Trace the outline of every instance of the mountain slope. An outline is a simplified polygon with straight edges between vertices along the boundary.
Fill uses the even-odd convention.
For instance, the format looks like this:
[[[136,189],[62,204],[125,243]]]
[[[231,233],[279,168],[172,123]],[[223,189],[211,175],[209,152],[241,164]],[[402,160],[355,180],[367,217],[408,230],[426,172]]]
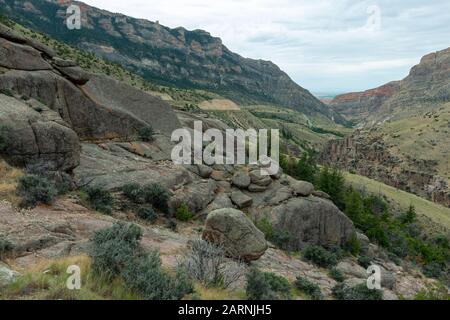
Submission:
[[[150,21],[133,18],[105,11],[77,2],[82,8],[82,30],[70,30],[63,24],[67,5],[64,1],[48,0],[35,0],[18,2],[11,0],[0,0],[5,12],[13,19],[27,26],[70,44],[77,46],[125,66],[147,79],[155,80],[180,87],[199,88],[213,91],[242,104],[269,103],[291,108],[309,115],[321,114],[338,122],[343,122],[343,118],[331,110],[309,92],[292,81],[288,75],[271,62],[244,58],[232,52],[223,45],[220,38],[213,37],[207,32],[201,30],[189,31],[183,28],[171,29]]]
[[[425,111],[430,111],[447,102],[450,102],[450,48],[448,48],[437,52],[428,54],[421,59],[420,63],[412,68],[408,76],[400,81],[394,81],[374,89],[368,90],[364,92],[350,93],[337,96],[330,104],[333,109],[343,114],[347,119],[351,120],[360,121],[365,120],[366,124],[371,125],[390,119],[395,120],[404,118],[414,114],[421,114]]]
[[[360,129],[344,140],[331,142],[322,155],[324,162],[338,163],[341,167],[378,180],[390,185],[416,194],[450,207],[450,163],[448,159],[450,152],[450,48],[444,50],[424,56],[419,64],[413,67],[406,78],[362,93],[352,93],[336,97],[331,104],[332,108],[341,112],[350,120],[359,123]]]

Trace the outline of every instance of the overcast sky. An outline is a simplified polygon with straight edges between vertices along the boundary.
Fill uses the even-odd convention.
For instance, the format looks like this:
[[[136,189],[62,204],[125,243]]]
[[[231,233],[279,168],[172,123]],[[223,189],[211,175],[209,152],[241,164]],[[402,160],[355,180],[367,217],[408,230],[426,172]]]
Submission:
[[[369,89],[393,80],[399,80],[407,75],[411,67],[420,61],[421,56],[450,46],[450,0],[380,0],[376,1],[354,0],[191,0],[84,0],[89,4],[103,9],[153,21],[159,20],[161,24],[171,27],[183,26],[188,29],[203,29],[221,38],[227,47],[245,57],[270,60],[277,64],[293,78],[297,83],[315,93],[337,93]]]

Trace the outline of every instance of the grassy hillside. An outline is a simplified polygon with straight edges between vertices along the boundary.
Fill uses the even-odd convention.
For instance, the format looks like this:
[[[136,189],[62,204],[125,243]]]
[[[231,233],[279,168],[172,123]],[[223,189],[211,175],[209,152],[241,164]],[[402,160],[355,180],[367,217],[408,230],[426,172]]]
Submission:
[[[450,146],[449,142],[450,120],[450,103],[442,105],[438,108],[423,109],[419,112],[411,113],[408,116],[402,117],[399,120],[387,121],[375,132],[380,135],[390,148],[392,153],[398,155],[414,167],[420,161],[434,164],[431,169],[440,176],[450,181],[450,164],[449,160]]]
[[[398,204],[401,208],[405,209],[412,205],[415,207],[418,214],[428,218],[433,222],[442,226],[449,230],[450,230],[450,209],[417,196],[395,188],[376,181],[365,177],[349,173],[345,173],[345,177],[346,181],[359,190],[364,190],[370,193],[377,194],[384,196],[388,199]]]

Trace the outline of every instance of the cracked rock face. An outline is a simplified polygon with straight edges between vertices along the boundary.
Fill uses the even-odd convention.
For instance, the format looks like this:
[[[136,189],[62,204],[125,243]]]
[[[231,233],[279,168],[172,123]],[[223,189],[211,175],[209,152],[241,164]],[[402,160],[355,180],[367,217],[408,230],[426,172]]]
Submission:
[[[259,259],[268,248],[264,234],[259,230],[255,226],[247,216],[239,210],[228,208],[211,211],[207,217],[203,234],[204,239],[222,246],[230,257],[241,259],[245,261],[250,261]]]
[[[13,165],[24,166],[37,161],[50,162],[54,170],[70,171],[77,167],[80,161],[80,141],[98,141],[111,140],[130,141],[137,138],[140,128],[151,126],[157,133],[168,135],[174,130],[182,126],[171,107],[158,98],[102,75],[93,75],[83,70],[73,62],[55,57],[53,50],[34,40],[27,38],[0,23],[0,94],[0,122],[0,126],[7,127],[8,146],[5,152],[7,158]]]
[[[262,208],[258,217],[267,217],[273,224],[274,228],[287,231],[291,236],[289,247],[299,251],[309,244],[326,245],[342,245],[346,243],[355,229],[353,224],[349,218],[343,213],[330,201],[313,196],[305,197],[292,198],[276,206]]]
[[[6,156],[12,163],[20,166],[24,166],[29,163],[40,161],[44,161],[50,164],[52,168],[67,171],[71,170],[78,166],[80,161],[80,144],[77,134],[54,112],[44,106],[40,106],[39,112],[32,108],[33,104],[16,98],[0,94],[0,117],[2,125],[5,129],[8,145]]]

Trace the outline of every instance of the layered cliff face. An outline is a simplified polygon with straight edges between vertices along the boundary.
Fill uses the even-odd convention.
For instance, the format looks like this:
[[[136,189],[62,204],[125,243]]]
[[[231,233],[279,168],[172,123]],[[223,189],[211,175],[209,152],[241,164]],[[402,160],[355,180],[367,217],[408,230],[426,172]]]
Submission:
[[[382,135],[376,132],[371,132],[357,131],[355,134],[348,136],[344,139],[329,142],[325,149],[321,154],[321,162],[339,166],[347,171],[356,173],[376,180],[399,189],[409,192],[443,205],[450,206],[450,191],[447,179],[440,173],[436,160],[423,158],[413,157],[398,152],[389,143],[389,139]]]
[[[250,104],[258,103],[273,104],[291,108],[309,115],[321,115],[342,123],[344,118],[331,110],[307,91],[291,80],[287,74],[270,61],[256,60],[244,58],[228,50],[222,43],[220,38],[213,37],[207,32],[201,30],[189,31],[183,28],[171,29],[156,23],[145,20],[136,19],[119,14],[115,14],[79,3],[82,9],[82,30],[70,30],[63,24],[66,16],[67,1],[34,0],[18,2],[11,0],[0,0],[5,12],[13,19],[27,26],[50,35],[55,38],[92,52],[124,66],[148,79],[155,80],[181,87],[202,88],[216,92],[239,103]]]
[[[394,81],[380,87],[362,92],[348,93],[336,96],[329,104],[331,108],[343,115],[346,119],[358,124],[372,114],[379,112],[381,106],[397,92],[400,88],[400,82]]]
[[[450,175],[448,156],[450,151],[449,143],[450,113],[450,48],[424,56],[419,64],[413,67],[406,78],[362,93],[354,93],[338,96],[331,103],[332,108],[344,114],[346,118],[360,124],[361,129],[345,140],[331,142],[324,151],[322,157],[325,162],[332,162],[346,168],[396,187],[419,195],[445,205],[450,205],[450,191],[448,186]]]
[[[403,118],[413,114],[420,114],[433,109],[442,104],[450,101],[450,48],[426,55],[421,59],[420,63],[412,68],[408,76],[400,81],[394,81],[380,87],[362,92],[344,94],[336,97],[330,104],[332,108],[340,113],[350,120],[363,123],[370,126],[388,120],[394,120]]]

